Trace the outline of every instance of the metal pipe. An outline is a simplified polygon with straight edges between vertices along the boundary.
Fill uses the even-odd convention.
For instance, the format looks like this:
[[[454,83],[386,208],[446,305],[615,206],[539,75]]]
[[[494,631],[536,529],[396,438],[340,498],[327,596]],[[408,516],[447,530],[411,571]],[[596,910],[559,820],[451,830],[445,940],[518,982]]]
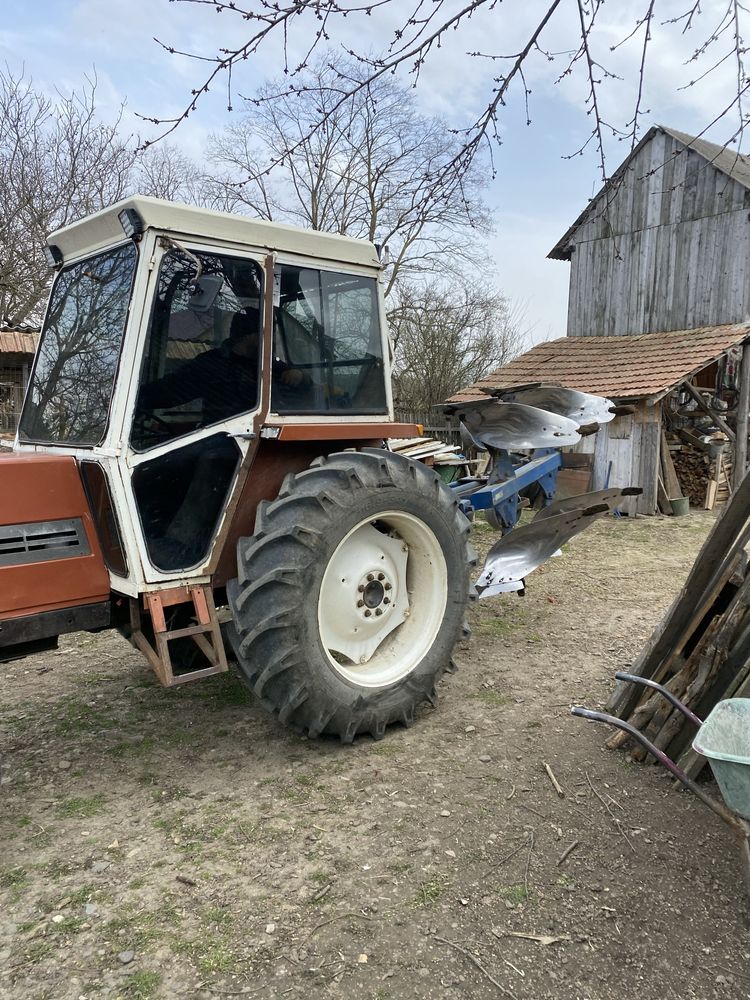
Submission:
[[[699,728],[703,725],[703,721],[673,694],[661,685],[650,679],[644,677],[623,672],[618,672],[614,675],[616,679],[632,683],[644,685],[660,693],[691,722]]]

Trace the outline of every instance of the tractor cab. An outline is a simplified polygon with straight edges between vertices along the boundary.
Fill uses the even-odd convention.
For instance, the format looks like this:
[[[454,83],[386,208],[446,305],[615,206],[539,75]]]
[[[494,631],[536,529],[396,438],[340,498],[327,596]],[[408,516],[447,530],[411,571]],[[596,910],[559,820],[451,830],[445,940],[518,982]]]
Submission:
[[[309,443],[326,439],[346,443],[385,436],[382,425],[393,419],[379,260],[371,243],[136,197],[59,231],[49,238],[49,254],[57,269],[15,446],[16,451],[74,456],[92,507],[113,589],[133,595],[177,577],[205,581],[216,571],[245,478],[251,462],[266,459],[272,440],[285,452],[284,472],[311,460]],[[258,498],[275,496],[281,479],[280,465],[275,475],[264,468]],[[253,510],[243,503],[241,531],[252,531]]]

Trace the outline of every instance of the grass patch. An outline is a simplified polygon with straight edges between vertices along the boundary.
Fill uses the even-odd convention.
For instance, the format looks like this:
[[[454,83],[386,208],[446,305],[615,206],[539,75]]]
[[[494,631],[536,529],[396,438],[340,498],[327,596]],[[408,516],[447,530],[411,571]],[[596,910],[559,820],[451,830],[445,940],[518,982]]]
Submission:
[[[74,934],[79,932],[84,921],[81,917],[73,916],[66,916],[61,922],[55,923],[51,922],[49,925],[49,931],[57,936]]]
[[[91,901],[98,890],[97,885],[85,885],[74,891],[64,893],[64,895],[57,897],[54,903],[48,905],[48,912],[59,909],[62,903],[66,903],[73,906],[81,906],[86,903]]]
[[[511,617],[499,617],[479,622],[477,627],[480,635],[499,639],[506,638],[510,636],[519,629],[523,623],[520,619]]]
[[[183,941],[175,943],[175,950],[186,955],[192,960],[199,971],[205,975],[209,974],[226,973],[233,970],[237,961],[236,956],[224,941],[216,937],[205,936],[198,940]]]
[[[150,753],[157,748],[157,742],[155,738],[151,736],[145,736],[138,740],[121,742],[105,749],[106,754],[116,757],[136,757]]]
[[[10,869],[0,870],[0,888],[9,888],[18,889],[25,888],[29,883],[29,879],[28,872],[22,866]]]
[[[474,693],[471,697],[475,700],[477,700],[488,706],[497,708],[507,706],[510,702],[510,698],[492,689],[483,689]]]
[[[415,899],[416,905],[425,907],[433,904],[440,900],[450,888],[451,882],[447,875],[438,873],[428,880],[420,883],[419,891]]]
[[[517,905],[526,901],[529,895],[524,884],[514,884],[501,889],[499,893],[501,897],[514,904]]]
[[[214,906],[207,910],[206,915],[207,920],[216,925],[221,926],[230,926],[233,922],[233,917],[230,911],[226,907]]]
[[[42,938],[37,938],[24,945],[21,952],[25,963],[36,963],[46,958],[52,950],[52,945],[49,941]]]
[[[100,708],[69,698],[60,702],[59,707],[61,715],[54,728],[55,735],[71,735],[97,732],[104,729],[112,728],[116,723],[109,708]]]
[[[122,988],[122,995],[132,1000],[150,1000],[157,995],[157,991],[161,983],[161,974],[157,972],[143,970],[134,973],[127,981]]]
[[[379,756],[392,757],[401,754],[403,749],[398,742],[392,741],[384,741],[378,743],[370,748],[371,753]]]
[[[105,799],[101,793],[89,798],[83,797],[72,798],[63,800],[57,807],[56,813],[59,818],[89,818],[98,815],[104,810],[105,804]]]

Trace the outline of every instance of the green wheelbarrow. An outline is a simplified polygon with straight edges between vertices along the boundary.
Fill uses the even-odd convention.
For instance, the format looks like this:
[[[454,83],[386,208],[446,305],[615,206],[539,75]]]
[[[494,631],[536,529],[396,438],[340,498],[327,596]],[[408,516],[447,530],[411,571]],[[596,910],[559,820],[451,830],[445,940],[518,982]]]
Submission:
[[[669,691],[652,680],[618,671],[615,676],[618,680],[646,686],[660,693],[691,722],[699,728],[693,743],[693,749],[708,759],[723,797],[721,802],[706,792],[680,769],[676,763],[628,722],[607,714],[576,706],[571,708],[572,714],[593,721],[606,723],[629,734],[730,827],[739,843],[743,878],[748,895],[750,895],[750,699],[740,698],[718,702],[704,722]]]

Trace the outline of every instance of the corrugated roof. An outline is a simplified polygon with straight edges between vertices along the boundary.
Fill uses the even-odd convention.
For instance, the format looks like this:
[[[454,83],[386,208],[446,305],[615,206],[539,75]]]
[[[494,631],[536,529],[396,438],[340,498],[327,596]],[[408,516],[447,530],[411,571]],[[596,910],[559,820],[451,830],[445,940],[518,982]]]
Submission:
[[[584,221],[595,202],[609,189],[617,186],[631,162],[644,146],[659,132],[667,134],[694,151],[704,158],[714,167],[750,190],[750,156],[746,156],[732,150],[666,126],[656,125],[651,127],[606,183],[592,199],[549,253],[547,258],[561,260],[571,260],[571,240],[574,233]]]
[[[33,355],[36,349],[38,338],[38,332],[27,330],[0,329],[0,353],[20,353]]]
[[[641,398],[664,393],[699,371],[723,354],[728,348],[750,337],[750,323],[618,337],[566,337],[540,344],[453,396],[448,402],[456,402],[485,397],[482,389],[508,388],[531,382],[556,382],[567,388],[623,399]]]
[[[660,129],[702,156],[716,168],[746,188],[750,188],[750,157],[739,153],[735,150],[731,149],[665,126],[659,126]]]

